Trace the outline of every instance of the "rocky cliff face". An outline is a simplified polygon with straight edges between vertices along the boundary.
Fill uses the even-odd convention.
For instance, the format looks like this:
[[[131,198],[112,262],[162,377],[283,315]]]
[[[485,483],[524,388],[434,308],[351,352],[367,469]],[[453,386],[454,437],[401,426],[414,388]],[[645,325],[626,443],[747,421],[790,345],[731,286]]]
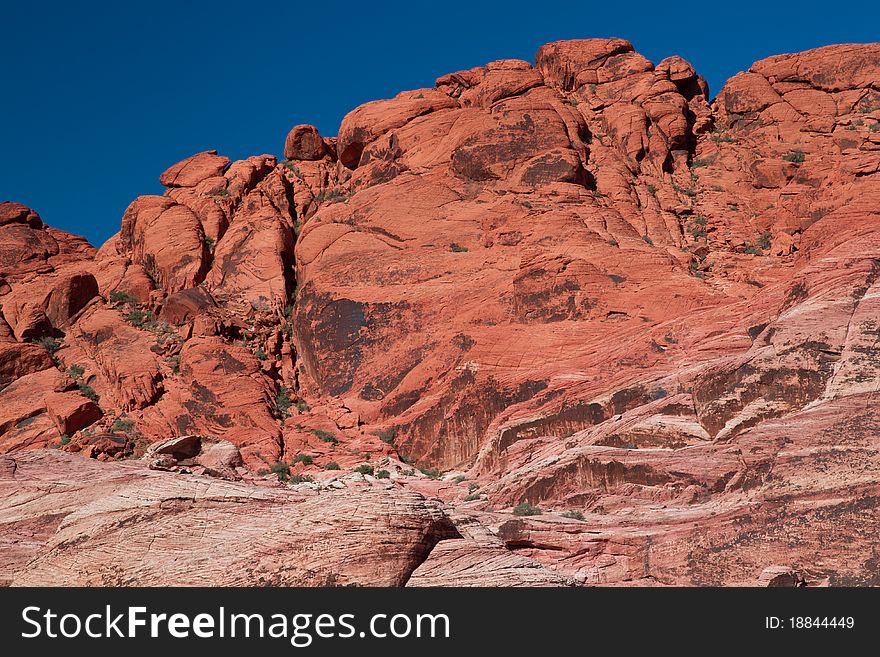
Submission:
[[[880,522],[880,44],[835,46],[762,60],[731,79],[714,100],[694,67],[676,56],[654,65],[621,39],[556,42],[541,47],[534,63],[508,59],[440,77],[434,86],[365,104],[347,115],[334,139],[299,125],[287,136],[282,163],[267,154],[233,162],[213,151],[194,155],[161,174],[165,195],[137,197],[123,215],[120,232],[96,251],[82,239],[51,229],[29,207],[0,203],[0,409],[2,578],[11,583],[452,584],[742,584],[758,582],[880,584],[876,538]],[[169,538],[126,561],[107,557],[157,534]],[[212,540],[241,543],[230,564],[208,559]],[[286,531],[254,549],[250,536],[281,525]],[[197,455],[209,443],[233,459]],[[324,546],[307,560],[299,556],[303,543]]]

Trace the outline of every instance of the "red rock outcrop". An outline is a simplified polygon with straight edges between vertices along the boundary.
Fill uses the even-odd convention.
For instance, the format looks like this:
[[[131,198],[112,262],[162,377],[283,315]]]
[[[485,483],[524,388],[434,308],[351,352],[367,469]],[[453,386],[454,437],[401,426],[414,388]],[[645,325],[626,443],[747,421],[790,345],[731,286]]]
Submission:
[[[220,176],[230,163],[230,159],[224,156],[219,156],[216,150],[211,150],[193,155],[174,165],[161,174],[159,179],[162,184],[168,187],[194,187],[203,181],[210,178]]]
[[[21,456],[17,450],[53,446],[106,461],[141,457],[154,445],[202,435],[225,446],[201,472],[318,494],[341,511],[371,485],[369,496],[428,494],[446,505],[412,511],[421,527],[439,512],[455,530],[403,570],[333,571],[352,583],[572,585],[611,584],[877,584],[879,465],[875,410],[880,382],[880,44],[842,45],[768,58],[730,79],[713,101],[700,73],[678,56],[653,64],[620,38],[547,43],[529,63],[506,59],[439,77],[435,86],[364,104],[344,117],[337,138],[323,138],[313,126],[295,125],[284,143],[285,162],[266,154],[233,162],[211,150],[191,156],[161,174],[165,195],[137,197],[123,216],[121,230],[97,252],[77,238],[46,227],[35,212],[16,203],[0,203],[0,451],[61,468],[62,455]],[[156,572],[132,569],[107,582],[165,582]],[[161,457],[163,487],[192,463]],[[32,575],[65,582],[62,562],[49,560]],[[272,565],[267,582],[330,583],[278,575]],[[69,581],[98,583],[106,575],[86,569]],[[243,467],[225,462],[230,449],[239,449]],[[297,513],[325,515],[307,500]],[[112,534],[96,551],[114,549]]]
[[[289,132],[284,145],[284,156],[289,160],[320,160],[328,151],[327,146],[317,129],[310,125],[297,125]]]
[[[95,249],[83,238],[59,231],[45,225],[36,212],[20,204],[11,202],[0,202],[0,290],[8,291],[9,285],[30,275],[50,273],[67,263],[90,259],[94,255]]]
[[[36,344],[2,341],[0,345],[0,387],[4,387],[26,375],[53,367],[53,362],[48,352],[42,347]]]

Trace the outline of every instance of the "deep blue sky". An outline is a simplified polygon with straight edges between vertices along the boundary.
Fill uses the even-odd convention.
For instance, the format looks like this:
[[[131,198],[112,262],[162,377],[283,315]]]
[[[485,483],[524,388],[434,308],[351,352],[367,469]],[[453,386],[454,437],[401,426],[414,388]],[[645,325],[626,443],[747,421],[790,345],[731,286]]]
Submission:
[[[287,129],[298,123],[315,123],[324,135],[334,135],[344,114],[365,101],[392,96],[399,90],[432,85],[437,76],[504,57],[532,60],[539,45],[556,39],[617,36],[632,40],[637,50],[655,62],[674,53],[689,59],[708,80],[713,96],[727,78],[767,55],[844,42],[866,42],[880,39],[880,10],[876,2],[686,1],[581,0],[576,2],[427,2],[259,1],[245,2],[141,2],[131,0],[106,3],[7,2],[0,13],[0,200],[15,200],[34,207],[50,225],[84,235],[98,245],[117,230],[124,208],[138,194],[161,193],[158,176],[169,165],[197,151],[214,148],[234,159],[262,153],[280,154]]]

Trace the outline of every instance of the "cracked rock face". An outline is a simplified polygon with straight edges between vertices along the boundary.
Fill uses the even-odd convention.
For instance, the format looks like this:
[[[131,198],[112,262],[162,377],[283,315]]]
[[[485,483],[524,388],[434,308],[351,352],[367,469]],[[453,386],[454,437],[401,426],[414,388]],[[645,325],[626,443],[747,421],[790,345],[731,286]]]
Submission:
[[[14,202],[0,203],[0,452],[7,454],[1,526],[8,580],[17,583],[223,583],[444,585],[573,585],[878,584],[878,471],[880,359],[880,44],[842,45],[764,59],[731,79],[712,101],[705,80],[680,56],[653,64],[621,38],[547,43],[532,62],[505,59],[439,77],[435,85],[365,104],[345,116],[337,137],[322,137],[313,126],[296,125],[283,142],[285,161],[266,154],[233,162],[212,150],[196,154],[161,173],[164,195],[137,197],[122,217],[120,231],[99,249],[44,224],[35,211]],[[83,483],[72,483],[82,514],[55,497],[21,506],[16,490],[40,490],[79,471]],[[240,564],[210,565],[204,540],[241,541]],[[156,563],[122,564],[111,555],[129,542],[162,556]],[[99,499],[118,484],[131,492],[124,524]],[[166,454],[155,450],[197,440],[204,455]],[[288,529],[254,546],[249,537],[283,521]],[[315,560],[281,556],[313,541]],[[381,556],[369,549],[373,534],[391,543]],[[217,534],[199,536],[195,528],[203,516]],[[189,551],[188,563],[171,565],[174,550]],[[171,500],[179,487],[193,503]],[[169,541],[141,546],[154,533]]]

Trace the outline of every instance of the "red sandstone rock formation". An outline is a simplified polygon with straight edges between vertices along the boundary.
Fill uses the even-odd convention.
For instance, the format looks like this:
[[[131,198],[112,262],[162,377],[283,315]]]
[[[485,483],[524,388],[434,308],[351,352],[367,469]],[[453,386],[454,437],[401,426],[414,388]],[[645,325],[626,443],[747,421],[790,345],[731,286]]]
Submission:
[[[346,115],[336,138],[323,138],[313,126],[295,126],[284,143],[285,162],[267,154],[233,162],[213,151],[193,155],[160,175],[166,195],[135,198],[122,219],[121,231],[97,251],[76,237],[46,227],[35,212],[16,203],[0,203],[0,446],[11,483],[0,493],[7,579],[16,583],[207,583],[228,570],[198,561],[203,547],[183,519],[143,519],[68,554],[64,537],[108,521],[100,503],[70,526],[50,498],[37,508],[21,507],[16,487],[81,470],[80,505],[99,499],[106,479],[157,506],[181,486],[182,468],[236,481],[228,496],[255,496],[251,510],[211,503],[218,537],[245,541],[285,499],[301,499],[290,539],[318,541],[314,528],[360,503],[370,508],[368,525],[381,536],[402,512],[401,557],[363,556],[354,542],[317,556],[318,579],[285,567],[288,538],[279,537],[268,558],[236,550],[238,583],[484,584],[489,585],[880,583],[876,546],[880,471],[876,396],[880,385],[880,45],[841,45],[766,59],[732,78],[712,101],[704,78],[678,56],[654,65],[621,39],[547,43],[534,61],[504,60],[442,76],[436,86],[365,104]],[[186,576],[134,566],[112,573],[94,559],[160,529],[175,533],[166,550],[191,549]],[[158,454],[150,445],[193,435],[221,449],[201,464]],[[130,464],[94,465],[80,456],[109,461],[141,458],[160,468],[144,491]],[[36,537],[23,547],[12,537],[24,527]],[[79,456],[23,451],[50,446]]]

